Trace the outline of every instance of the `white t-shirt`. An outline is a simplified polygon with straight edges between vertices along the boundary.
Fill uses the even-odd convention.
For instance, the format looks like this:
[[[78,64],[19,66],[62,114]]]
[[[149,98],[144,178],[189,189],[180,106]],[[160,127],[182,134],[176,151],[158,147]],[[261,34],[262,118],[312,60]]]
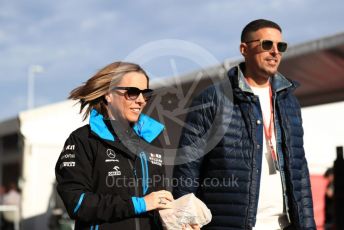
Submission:
[[[260,188],[258,203],[258,207],[256,219],[256,224],[253,230],[272,230],[281,229],[279,219],[285,217],[285,214],[283,214],[283,192],[281,179],[280,172],[275,169],[274,163],[272,159],[271,154],[265,134],[264,127],[263,129],[263,154],[261,171]],[[259,100],[264,119],[264,123],[268,129],[271,117],[270,96],[269,87],[259,88],[250,86],[255,95],[259,96]],[[274,129],[272,131],[272,136],[271,140],[274,147],[276,153],[276,141]]]
[[[11,190],[3,196],[3,204],[6,205],[11,205],[15,206],[19,209],[21,198],[20,194],[15,190]],[[19,219],[20,214],[12,211],[10,212],[3,212],[3,215],[4,219],[12,223],[19,220],[18,217]]]

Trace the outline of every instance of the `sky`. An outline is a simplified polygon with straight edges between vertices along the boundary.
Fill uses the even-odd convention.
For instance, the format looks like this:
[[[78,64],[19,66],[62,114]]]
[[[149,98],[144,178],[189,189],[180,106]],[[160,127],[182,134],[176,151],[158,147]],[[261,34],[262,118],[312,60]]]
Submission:
[[[154,80],[189,72],[193,70],[221,63],[226,59],[236,58],[240,57],[239,46],[241,29],[253,19],[263,18],[275,21],[282,27],[284,40],[293,45],[344,32],[344,2],[340,0],[224,0],[190,0],[186,1],[174,0],[139,0],[135,1],[95,0],[61,0],[57,1],[37,0],[28,1],[18,0],[0,0],[0,100],[1,104],[0,121],[16,116],[19,112],[27,109],[28,73],[30,66],[39,65],[43,67],[43,72],[34,74],[34,103],[36,107],[65,100],[71,90],[83,83],[101,68],[114,61],[123,60],[134,61],[142,65]]]

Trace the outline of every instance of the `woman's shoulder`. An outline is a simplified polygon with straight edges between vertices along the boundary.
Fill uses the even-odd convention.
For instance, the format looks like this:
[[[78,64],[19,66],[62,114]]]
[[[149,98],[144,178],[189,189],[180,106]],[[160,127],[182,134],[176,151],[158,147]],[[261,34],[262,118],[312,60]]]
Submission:
[[[90,128],[89,124],[87,124],[85,125],[80,127],[71,132],[70,136],[73,136],[81,139],[88,138],[90,134]]]

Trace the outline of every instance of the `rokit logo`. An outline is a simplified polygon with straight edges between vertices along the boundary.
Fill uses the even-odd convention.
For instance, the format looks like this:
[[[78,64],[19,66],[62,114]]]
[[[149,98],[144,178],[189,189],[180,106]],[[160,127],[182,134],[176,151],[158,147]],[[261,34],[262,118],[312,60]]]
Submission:
[[[113,171],[108,172],[108,176],[120,176],[121,174],[120,167],[119,166],[115,166],[113,169],[115,170]]]
[[[110,159],[106,159],[105,162],[119,162],[119,161],[118,159],[114,159],[116,158],[116,154],[114,150],[110,149],[107,149],[106,151],[107,157]]]

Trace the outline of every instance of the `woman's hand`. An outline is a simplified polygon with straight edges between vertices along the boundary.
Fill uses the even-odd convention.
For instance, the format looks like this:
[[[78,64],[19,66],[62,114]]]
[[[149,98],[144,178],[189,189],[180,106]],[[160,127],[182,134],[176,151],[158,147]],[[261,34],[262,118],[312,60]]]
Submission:
[[[188,229],[196,230],[200,230],[200,228],[198,224],[187,225],[183,224],[182,226],[182,230],[190,230]]]
[[[153,192],[145,196],[144,198],[146,205],[146,211],[152,211],[150,210],[160,209],[169,208],[169,206],[170,202],[174,200],[172,195],[169,191],[163,190],[159,190],[161,191]]]

